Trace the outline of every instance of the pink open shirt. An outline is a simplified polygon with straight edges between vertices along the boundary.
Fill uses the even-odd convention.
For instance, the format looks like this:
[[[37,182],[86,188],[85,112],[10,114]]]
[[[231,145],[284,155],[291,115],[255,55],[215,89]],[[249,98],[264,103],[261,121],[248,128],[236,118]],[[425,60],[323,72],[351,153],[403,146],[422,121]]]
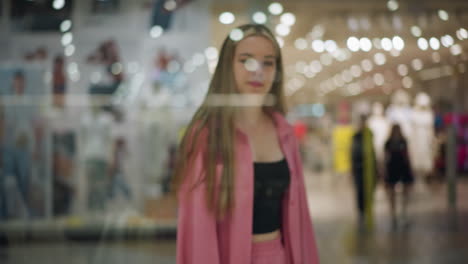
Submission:
[[[177,249],[176,264],[251,264],[254,177],[253,170],[253,159],[248,138],[242,131],[236,130],[235,145],[236,149],[235,166],[235,205],[231,214],[222,220],[218,220],[207,210],[205,196],[205,183],[200,184],[190,192],[188,187],[201,172],[203,164],[201,155],[197,155],[194,163],[189,172],[179,194],[177,242]],[[319,260],[313,229],[306,197],[304,180],[301,160],[299,154],[297,141],[292,127],[280,113],[273,112],[272,114],[278,134],[280,146],[289,166],[291,178],[290,184],[283,201],[282,235],[284,239],[285,249],[291,264],[318,264]],[[222,165],[218,164],[217,170],[220,171]]]

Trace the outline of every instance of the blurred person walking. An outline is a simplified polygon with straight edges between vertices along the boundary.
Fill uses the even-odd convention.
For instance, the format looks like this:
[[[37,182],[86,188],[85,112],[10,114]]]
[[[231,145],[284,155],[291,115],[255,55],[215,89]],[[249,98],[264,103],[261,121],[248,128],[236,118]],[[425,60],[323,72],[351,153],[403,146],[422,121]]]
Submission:
[[[414,180],[408,150],[408,145],[406,140],[402,133],[400,126],[397,124],[393,124],[390,135],[385,145],[385,159],[386,171],[385,180],[387,193],[389,201],[391,218],[392,220],[392,226],[395,228],[397,224],[396,203],[396,184],[401,183],[403,184],[402,215],[402,220],[404,224],[407,224],[407,209],[411,191]]]
[[[234,264],[243,263],[296,264],[303,263],[314,264],[319,262],[312,224],[308,208],[303,173],[298,144],[293,128],[284,117],[285,109],[283,98],[283,68],[280,48],[273,34],[264,25],[251,25],[238,26],[224,41],[217,66],[210,84],[207,97],[192,119],[180,147],[174,180],[179,202],[176,264]]]
[[[371,229],[373,226],[373,201],[377,178],[377,174],[376,157],[373,144],[373,135],[367,124],[367,116],[362,116],[360,117],[358,129],[353,136],[351,149],[352,173],[354,184],[357,209],[358,210],[359,224],[361,228]]]

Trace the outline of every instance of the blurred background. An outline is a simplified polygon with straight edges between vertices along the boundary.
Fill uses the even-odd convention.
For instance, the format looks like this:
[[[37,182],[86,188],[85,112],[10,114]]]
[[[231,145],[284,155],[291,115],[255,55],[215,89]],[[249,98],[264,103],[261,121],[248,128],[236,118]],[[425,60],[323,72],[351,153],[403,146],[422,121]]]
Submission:
[[[0,263],[175,263],[176,201],[168,191],[177,145],[191,116],[203,99],[216,64],[222,40],[237,26],[246,23],[266,24],[275,33],[282,48],[286,76],[284,85],[288,108],[288,117],[300,141],[309,201],[322,263],[465,263],[468,259],[468,2],[464,0],[291,0],[285,1],[245,0],[0,0],[0,7],[0,240]],[[362,225],[356,208],[352,158],[353,137],[362,114],[368,116],[367,125],[372,132],[378,182],[373,197],[372,221]],[[397,217],[392,217],[383,179],[386,171],[384,150],[391,126],[398,123],[407,142],[414,184],[405,207],[405,186],[395,185]]]

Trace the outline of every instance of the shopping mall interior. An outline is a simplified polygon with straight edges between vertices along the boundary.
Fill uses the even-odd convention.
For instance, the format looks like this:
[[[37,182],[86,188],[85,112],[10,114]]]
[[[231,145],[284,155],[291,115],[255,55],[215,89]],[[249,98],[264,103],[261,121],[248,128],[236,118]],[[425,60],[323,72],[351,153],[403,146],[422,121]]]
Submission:
[[[320,263],[364,264],[417,263],[468,263],[468,68],[468,0],[199,0],[0,0],[0,263],[176,263],[178,202],[171,188],[172,178],[177,167],[178,147],[196,110],[204,102],[220,57],[223,40],[242,41],[243,33],[237,27],[249,23],[266,25],[274,35],[282,53],[282,86],[286,107],[285,117],[293,128],[302,161],[308,205],[313,224]],[[404,157],[405,171],[391,162],[391,152]],[[393,143],[394,134],[400,134],[398,146]],[[374,184],[361,184],[370,178]],[[355,167],[366,167],[358,173]]]

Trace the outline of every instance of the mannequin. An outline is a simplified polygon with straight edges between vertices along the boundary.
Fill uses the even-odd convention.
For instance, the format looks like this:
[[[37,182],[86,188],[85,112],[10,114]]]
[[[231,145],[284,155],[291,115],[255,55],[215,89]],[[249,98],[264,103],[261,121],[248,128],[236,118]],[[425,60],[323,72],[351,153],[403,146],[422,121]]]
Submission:
[[[430,175],[433,169],[433,154],[434,132],[434,114],[431,108],[431,104],[430,97],[425,93],[422,92],[417,94],[411,117],[412,131],[410,143],[410,152],[413,168],[416,172],[426,178]]]
[[[106,205],[108,186],[108,179],[106,178],[112,145],[111,136],[111,130],[112,118],[110,114],[102,110],[100,106],[93,105],[91,111],[82,119],[82,128],[83,128],[80,147],[82,148],[83,155],[86,167],[86,181],[87,205],[88,210],[96,212],[104,210]]]
[[[76,132],[80,124],[76,122],[79,118],[79,112],[74,109],[67,108],[64,104],[62,109],[58,108],[51,108],[48,117],[48,124],[52,139],[52,170],[52,177],[53,215],[65,215],[72,213],[72,209],[75,203],[75,194],[77,182],[76,174],[77,170],[76,162],[77,154],[77,141]]]
[[[132,186],[128,178],[130,174],[129,171],[129,166],[131,162],[132,150],[131,133],[129,130],[136,127],[136,124],[132,124],[127,118],[127,114],[122,107],[114,106],[112,108],[113,119],[112,128],[112,141],[110,165],[108,172],[109,184],[110,182],[109,191],[109,198],[115,201],[116,208],[121,208],[122,204],[119,203],[122,201],[116,198],[122,197],[126,199],[126,202],[133,202],[133,195]]]
[[[29,99],[26,75],[22,70],[18,70],[13,76],[11,83],[11,89],[8,93],[13,99],[10,99],[13,103],[9,105],[2,105],[3,125],[4,129],[2,137],[2,179],[4,187],[1,191],[7,194],[5,207],[5,218],[23,216],[28,219],[33,214],[30,201],[32,166],[33,153],[36,148],[37,142],[34,131],[35,115],[35,111]]]
[[[168,150],[171,143],[175,141],[177,134],[173,131],[172,117],[171,112],[164,108],[156,108],[154,109],[148,109],[144,115],[144,122],[140,137],[144,140],[141,141],[141,149],[144,154],[145,159],[143,164],[141,164],[143,171],[146,187],[152,189],[151,196],[158,198],[163,195],[164,190],[163,185],[166,174],[166,166],[168,155]]]
[[[372,113],[368,121],[368,125],[371,130],[373,134],[373,140],[376,157],[379,167],[382,165],[384,152],[384,145],[388,137],[390,125],[388,119],[383,115],[384,109],[382,104],[378,102],[373,104]]]
[[[408,93],[404,90],[400,89],[393,94],[391,103],[387,109],[386,114],[387,118],[390,122],[399,124],[402,130],[404,136],[409,142],[411,139],[411,115],[412,111],[410,105],[410,97]]]

